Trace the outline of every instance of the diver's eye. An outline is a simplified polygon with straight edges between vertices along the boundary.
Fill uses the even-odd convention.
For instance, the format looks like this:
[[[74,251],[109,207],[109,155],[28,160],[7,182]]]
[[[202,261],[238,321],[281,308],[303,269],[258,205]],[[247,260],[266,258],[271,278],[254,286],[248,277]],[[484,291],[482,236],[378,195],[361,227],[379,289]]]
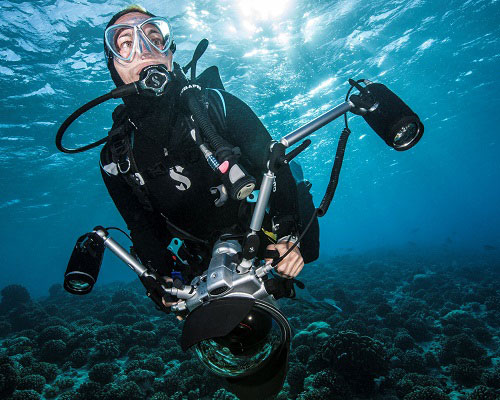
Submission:
[[[156,39],[152,40],[152,42],[155,46],[159,47],[162,46],[162,41],[159,39]]]
[[[158,49],[163,50],[164,46],[164,41],[161,35],[155,34],[151,35],[150,34],[148,38],[152,44],[158,48]]]
[[[119,48],[121,50],[130,50],[132,46],[132,41],[126,40],[128,41],[122,41],[124,42],[120,43]]]
[[[130,40],[124,40],[118,44],[118,50],[121,56],[125,58],[129,57],[132,50],[133,44],[134,43]]]

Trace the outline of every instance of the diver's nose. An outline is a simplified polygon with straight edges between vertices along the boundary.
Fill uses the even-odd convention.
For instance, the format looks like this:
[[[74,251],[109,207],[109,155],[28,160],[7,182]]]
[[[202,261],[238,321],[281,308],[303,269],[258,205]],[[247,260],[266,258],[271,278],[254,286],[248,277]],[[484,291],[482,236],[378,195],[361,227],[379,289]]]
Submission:
[[[141,59],[151,58],[152,54],[152,47],[142,35],[143,34],[139,34],[138,37],[138,48]]]

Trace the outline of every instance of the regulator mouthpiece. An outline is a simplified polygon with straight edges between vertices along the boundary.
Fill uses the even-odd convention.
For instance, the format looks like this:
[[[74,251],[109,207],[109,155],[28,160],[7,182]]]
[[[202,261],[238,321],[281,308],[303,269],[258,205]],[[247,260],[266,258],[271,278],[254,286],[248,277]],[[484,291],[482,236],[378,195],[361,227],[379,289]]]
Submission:
[[[382,84],[365,81],[367,85],[361,89],[359,95],[352,95],[350,100],[362,110],[361,115],[374,131],[391,147],[398,151],[404,151],[409,149],[415,145],[421,138],[424,131],[424,127],[417,114],[412,111],[398,96]]]
[[[169,82],[173,80],[172,74],[167,70],[166,66],[162,64],[152,65],[146,67],[140,72],[138,81],[118,87],[110,92],[111,98],[122,98],[131,95],[138,94],[157,97],[163,95]]]
[[[172,79],[170,72],[167,69],[165,65],[160,64],[158,65],[153,65],[145,67],[140,73],[140,77],[138,82],[136,82],[137,87],[140,94],[144,94],[152,96],[160,96],[164,94],[166,86]]]
[[[70,293],[80,295],[88,294],[92,289],[97,279],[101,266],[105,248],[102,242],[102,239],[93,232],[81,236],[77,241],[69,261],[64,277],[64,288]]]

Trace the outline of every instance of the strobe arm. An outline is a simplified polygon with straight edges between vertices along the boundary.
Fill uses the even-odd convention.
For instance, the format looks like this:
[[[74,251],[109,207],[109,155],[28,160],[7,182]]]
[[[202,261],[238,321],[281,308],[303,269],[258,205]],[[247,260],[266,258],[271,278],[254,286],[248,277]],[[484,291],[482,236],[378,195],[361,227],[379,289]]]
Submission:
[[[122,246],[109,236],[108,232],[102,227],[98,226],[94,228],[95,234],[99,236],[102,240],[105,247],[109,248],[116,256],[126,264],[140,277],[148,271],[148,269],[140,263],[125,250]]]
[[[105,247],[109,248],[115,255],[132,269],[138,276],[145,287],[147,292],[147,296],[151,298],[160,310],[166,312],[170,312],[169,308],[164,306],[162,299],[164,298],[168,301],[176,301],[179,299],[187,299],[194,295],[194,289],[190,286],[184,286],[179,280],[167,282],[164,278],[154,271],[144,266],[127,252],[122,246],[109,236],[108,232],[103,227],[96,227],[94,230],[95,234],[101,238]]]
[[[346,101],[330,110],[299,128],[283,137],[280,141],[285,147],[289,147],[293,145],[339,117],[350,111],[354,110],[357,107],[350,101]]]

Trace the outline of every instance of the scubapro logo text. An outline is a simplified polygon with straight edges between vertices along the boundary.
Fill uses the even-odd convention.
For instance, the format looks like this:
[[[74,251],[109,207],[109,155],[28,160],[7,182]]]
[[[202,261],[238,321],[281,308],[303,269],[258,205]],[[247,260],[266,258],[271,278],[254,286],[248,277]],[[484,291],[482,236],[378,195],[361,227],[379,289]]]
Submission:
[[[185,190],[189,189],[191,185],[191,181],[185,176],[180,174],[185,170],[182,166],[177,165],[177,166],[170,168],[169,173],[169,174],[171,178],[179,183],[176,187],[177,189],[182,191]]]

